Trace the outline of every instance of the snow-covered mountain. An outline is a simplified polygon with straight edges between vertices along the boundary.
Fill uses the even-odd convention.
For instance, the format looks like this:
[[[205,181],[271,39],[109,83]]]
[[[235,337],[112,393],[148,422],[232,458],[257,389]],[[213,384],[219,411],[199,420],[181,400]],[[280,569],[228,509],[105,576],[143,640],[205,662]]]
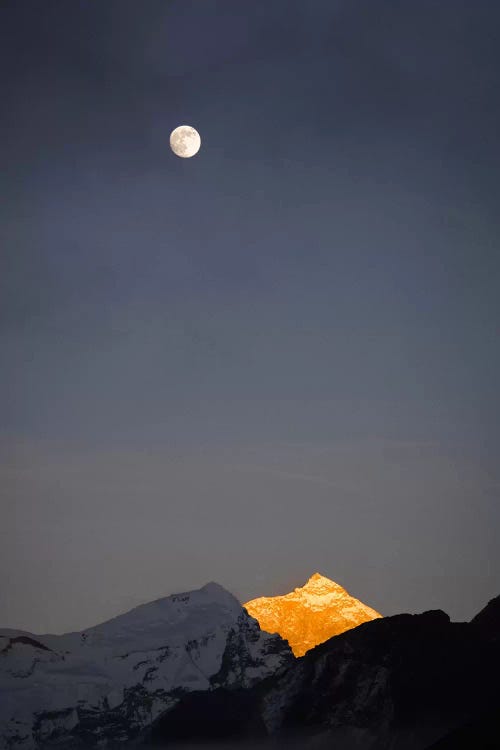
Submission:
[[[279,634],[288,641],[295,655],[300,657],[312,648],[334,636],[368,621],[381,617],[380,614],[349,594],[343,587],[319,573],[314,573],[305,584],[284,596],[262,597],[247,602],[244,606],[251,616],[258,620],[261,628],[267,632]]]
[[[278,673],[294,660],[287,643],[278,636],[261,631],[256,620],[249,616],[234,596],[217,584],[210,583],[199,590],[170,596],[138,607],[125,614],[85,631],[58,636],[52,635],[39,636],[20,631],[0,629],[0,748],[27,750],[49,746],[55,741],[60,748],[74,747],[82,741],[87,744],[104,747],[111,742],[125,741],[139,734],[172,708],[187,692],[251,687],[265,678]]]

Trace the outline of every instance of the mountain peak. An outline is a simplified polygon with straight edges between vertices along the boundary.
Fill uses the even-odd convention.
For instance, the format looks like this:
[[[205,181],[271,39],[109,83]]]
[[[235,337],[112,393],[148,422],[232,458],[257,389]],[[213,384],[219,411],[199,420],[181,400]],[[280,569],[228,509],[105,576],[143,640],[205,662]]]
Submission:
[[[320,573],[313,573],[311,577],[307,581],[306,585],[307,587],[310,583],[314,583],[316,581],[330,581],[330,579]],[[333,581],[330,582],[333,583]]]
[[[8,700],[0,700],[0,748],[10,747],[25,750],[63,746],[67,748],[80,746],[82,738],[92,733],[92,747],[124,747],[179,701],[179,694],[250,688],[257,683],[288,667],[293,660],[289,645],[277,637],[261,631],[257,622],[246,614],[237,599],[219,584],[211,582],[196,590],[176,593],[139,606],[106,622],[83,631],[60,635],[36,636],[32,634],[0,630],[0,675],[2,694],[7,690]]]
[[[353,597],[340,585],[316,571],[304,585],[283,596],[261,597],[248,602],[244,606],[250,615],[257,619],[262,630],[273,633],[277,633],[287,640],[296,656],[302,656],[305,652],[330,638],[367,621],[381,617],[379,613]]]
[[[341,586],[332,580],[318,572],[315,572],[299,590],[312,590],[316,591],[319,589],[323,589],[338,590],[345,591],[342,586]]]
[[[319,580],[330,580],[318,572],[315,572],[308,580],[306,585]]]

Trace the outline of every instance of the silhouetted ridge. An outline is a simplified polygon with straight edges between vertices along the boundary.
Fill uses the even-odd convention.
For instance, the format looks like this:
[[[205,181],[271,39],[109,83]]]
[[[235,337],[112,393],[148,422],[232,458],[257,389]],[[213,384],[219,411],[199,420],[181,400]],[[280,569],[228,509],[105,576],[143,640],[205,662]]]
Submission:
[[[259,736],[263,725],[268,735],[306,739],[319,736],[325,747],[341,750],[386,750],[423,750],[443,736],[467,722],[473,722],[496,706],[500,658],[499,649],[472,624],[450,622],[449,616],[441,610],[432,610],[419,615],[405,614],[372,620],[332,638],[306,653],[281,674],[270,678],[237,698],[246,701],[246,714],[239,701],[235,709],[235,721],[231,720],[232,739]],[[162,722],[157,739],[168,740],[174,716],[188,718],[182,725],[183,740],[199,738],[198,729],[191,733],[188,727],[206,723],[208,713],[213,712],[210,720],[218,731],[224,715],[232,712],[233,699],[221,691],[206,702],[204,696],[182,698],[173,715]],[[477,750],[475,744],[467,750]]]
[[[500,595],[490,601],[471,621],[471,624],[481,632],[484,638],[485,637],[492,640],[498,640],[500,637]]]

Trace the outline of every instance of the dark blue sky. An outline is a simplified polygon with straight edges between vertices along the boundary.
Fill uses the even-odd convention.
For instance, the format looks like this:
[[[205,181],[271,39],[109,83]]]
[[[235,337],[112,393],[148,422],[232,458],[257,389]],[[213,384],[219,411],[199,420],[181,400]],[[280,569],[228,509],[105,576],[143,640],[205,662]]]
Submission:
[[[500,525],[499,419],[500,343],[499,179],[500,175],[500,8],[489,1],[289,0],[99,0],[6,0],[0,10],[3,73],[0,331],[2,359],[1,436],[4,495],[0,624],[38,630],[83,627],[141,601],[216,579],[243,598],[286,591],[318,569],[384,613],[441,606],[456,618],[469,617],[499,590],[500,558],[495,539]],[[177,159],[168,148],[169,132],[183,122],[198,128],[203,146],[194,159]]]

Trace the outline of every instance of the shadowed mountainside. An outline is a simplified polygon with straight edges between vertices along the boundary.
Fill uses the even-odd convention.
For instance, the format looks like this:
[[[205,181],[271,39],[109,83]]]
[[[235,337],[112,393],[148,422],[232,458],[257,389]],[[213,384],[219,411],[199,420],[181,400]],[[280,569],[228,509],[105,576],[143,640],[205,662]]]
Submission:
[[[279,738],[302,738],[303,747],[323,746],[344,750],[422,750],[468,722],[479,731],[483,715],[494,710],[497,701],[500,664],[498,600],[494,600],[470,623],[452,623],[444,612],[438,610],[416,615],[405,614],[371,621],[333,638],[310,651],[277,677],[270,677],[238,698],[237,715],[242,718],[232,725],[231,739],[258,738],[265,734]],[[203,695],[186,697],[153,727],[150,740],[159,744],[174,738],[187,740],[200,737],[199,730],[190,731],[189,727],[210,726],[209,734],[212,740],[226,738],[225,717],[234,716],[235,696],[221,690],[217,697],[212,695],[209,703]]]

